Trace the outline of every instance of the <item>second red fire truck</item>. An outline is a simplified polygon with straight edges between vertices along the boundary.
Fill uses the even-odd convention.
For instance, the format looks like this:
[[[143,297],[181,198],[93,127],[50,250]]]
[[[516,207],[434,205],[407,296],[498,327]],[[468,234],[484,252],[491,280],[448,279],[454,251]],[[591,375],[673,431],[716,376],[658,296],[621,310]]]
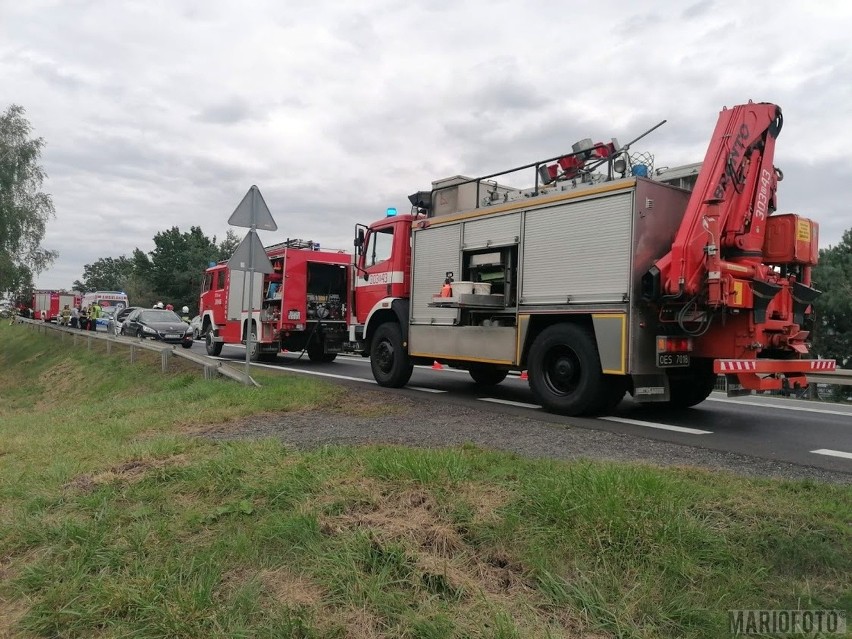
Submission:
[[[271,274],[254,273],[254,286],[249,287],[249,272],[232,269],[224,262],[210,268],[206,272],[200,299],[201,333],[205,337],[208,355],[219,355],[224,344],[245,344],[247,333],[252,332],[252,360],[272,360],[282,351],[305,351],[311,361],[332,362],[343,348],[348,335],[347,328],[351,255],[342,251],[322,250],[314,241],[288,240],[265,249],[274,269]],[[254,298],[249,305],[248,295],[249,288],[253,288]]]

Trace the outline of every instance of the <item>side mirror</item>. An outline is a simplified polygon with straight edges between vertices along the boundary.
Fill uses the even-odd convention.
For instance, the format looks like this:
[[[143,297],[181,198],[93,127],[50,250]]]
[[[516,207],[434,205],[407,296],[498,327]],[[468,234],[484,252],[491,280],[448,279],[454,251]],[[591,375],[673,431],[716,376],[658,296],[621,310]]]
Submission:
[[[359,229],[356,237],[354,243],[356,254],[360,254],[363,248],[365,238],[365,234],[363,229]]]

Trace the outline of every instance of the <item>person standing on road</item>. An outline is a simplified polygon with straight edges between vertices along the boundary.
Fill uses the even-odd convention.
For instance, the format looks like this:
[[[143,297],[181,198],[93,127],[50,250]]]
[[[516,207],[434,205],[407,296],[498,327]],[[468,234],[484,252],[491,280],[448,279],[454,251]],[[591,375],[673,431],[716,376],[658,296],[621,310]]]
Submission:
[[[79,328],[82,330],[88,330],[88,306],[80,308],[79,317]]]
[[[189,310],[188,306],[183,306],[182,308],[181,315],[181,319],[186,322],[188,323],[192,320],[191,319],[189,315]]]
[[[101,310],[99,305],[97,301],[95,301],[90,305],[89,312],[89,324],[88,329],[91,331],[96,331],[97,324],[97,320],[101,315]]]
[[[63,308],[61,312],[60,321],[60,326],[68,326],[71,315],[71,311],[70,310],[69,305],[66,304]]]
[[[76,307],[72,307],[70,311],[70,316],[69,323],[70,327],[74,328],[78,328],[79,316],[79,309]]]

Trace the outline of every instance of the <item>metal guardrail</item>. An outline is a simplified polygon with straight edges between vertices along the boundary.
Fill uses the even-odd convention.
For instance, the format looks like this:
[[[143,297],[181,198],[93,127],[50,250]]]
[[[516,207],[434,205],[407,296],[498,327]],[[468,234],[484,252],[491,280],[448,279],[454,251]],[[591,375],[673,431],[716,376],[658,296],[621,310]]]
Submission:
[[[63,326],[43,321],[20,317],[16,317],[15,321],[26,324],[37,331],[51,331],[58,332],[64,341],[66,335],[70,335],[75,345],[80,341],[86,341],[90,351],[93,340],[105,341],[107,353],[111,353],[113,343],[129,347],[131,363],[135,362],[137,349],[159,352],[161,356],[161,366],[164,373],[168,370],[170,357],[175,356],[200,365],[203,371],[205,379],[213,379],[217,374],[240,382],[248,385],[261,386],[253,378],[224,364],[224,362],[191,352],[191,350],[173,345],[147,341],[141,338],[132,338],[114,335],[110,332],[84,331],[80,329]]]
[[[807,375],[809,382],[830,384],[835,385],[852,386],[852,370],[837,370],[833,373],[827,374],[820,373],[820,374]]]

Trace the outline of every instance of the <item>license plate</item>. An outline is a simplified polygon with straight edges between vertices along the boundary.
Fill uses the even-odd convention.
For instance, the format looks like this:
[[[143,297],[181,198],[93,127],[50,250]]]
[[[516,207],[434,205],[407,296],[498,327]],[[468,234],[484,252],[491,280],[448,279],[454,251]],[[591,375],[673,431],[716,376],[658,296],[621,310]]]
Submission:
[[[168,339],[177,339],[181,337],[180,335],[176,334],[167,334],[166,337]]]
[[[657,353],[657,366],[661,368],[678,367],[687,367],[691,363],[689,354],[671,353]]]

